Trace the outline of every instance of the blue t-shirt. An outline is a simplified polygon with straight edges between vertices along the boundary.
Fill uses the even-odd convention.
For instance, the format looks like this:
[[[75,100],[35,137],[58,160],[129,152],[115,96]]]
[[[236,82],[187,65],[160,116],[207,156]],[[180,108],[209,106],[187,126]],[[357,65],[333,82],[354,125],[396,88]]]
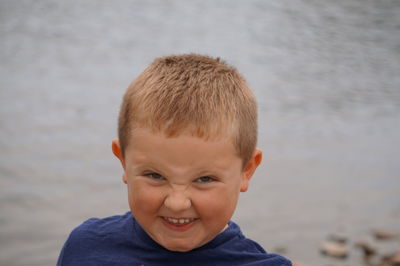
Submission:
[[[253,266],[257,265],[274,266],[292,266],[291,262],[279,255],[266,253],[264,249],[255,242],[245,237],[237,224],[230,222],[227,229],[218,235],[209,243],[188,252],[175,252],[167,250],[150,238],[140,225],[136,221],[129,211],[124,215],[110,217],[102,219],[93,218],[86,221],[72,231],[64,246],[58,259],[57,266],[104,266],[108,265],[129,266],[155,266],[160,265],[165,266],[174,265],[214,265],[223,266],[242,265]]]

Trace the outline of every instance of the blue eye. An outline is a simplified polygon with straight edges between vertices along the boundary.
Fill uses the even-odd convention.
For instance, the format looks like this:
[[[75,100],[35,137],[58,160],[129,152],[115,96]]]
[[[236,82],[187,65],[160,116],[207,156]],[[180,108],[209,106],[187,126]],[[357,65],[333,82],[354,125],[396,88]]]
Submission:
[[[197,180],[196,178],[196,182],[201,183],[206,183],[215,181],[215,179],[209,176],[205,176],[201,177],[200,176]]]
[[[163,178],[164,177],[157,173],[148,173],[144,175],[152,179],[157,180],[162,180]]]

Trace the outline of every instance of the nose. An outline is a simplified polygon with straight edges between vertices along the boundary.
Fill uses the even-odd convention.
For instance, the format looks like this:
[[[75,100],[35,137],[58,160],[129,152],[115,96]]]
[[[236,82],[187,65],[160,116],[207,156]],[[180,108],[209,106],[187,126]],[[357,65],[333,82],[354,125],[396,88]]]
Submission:
[[[174,212],[178,213],[183,211],[189,209],[191,205],[191,201],[185,190],[181,189],[172,188],[171,190],[165,199],[164,204],[167,208]]]

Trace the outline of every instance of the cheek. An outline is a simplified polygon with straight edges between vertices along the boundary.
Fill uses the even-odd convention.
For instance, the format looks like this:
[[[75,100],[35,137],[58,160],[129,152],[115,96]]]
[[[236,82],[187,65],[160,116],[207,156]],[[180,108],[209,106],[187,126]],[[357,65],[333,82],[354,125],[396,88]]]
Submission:
[[[158,189],[148,185],[143,182],[132,182],[129,187],[130,192],[129,195],[129,203],[132,210],[135,214],[144,213],[151,213],[157,211],[163,203],[162,192]]]
[[[207,191],[207,193],[198,193],[196,199],[193,203],[196,209],[203,218],[207,218],[211,221],[217,221],[214,217],[220,217],[224,220],[229,220],[233,214],[237,203],[238,193],[236,189],[215,189],[211,191]]]

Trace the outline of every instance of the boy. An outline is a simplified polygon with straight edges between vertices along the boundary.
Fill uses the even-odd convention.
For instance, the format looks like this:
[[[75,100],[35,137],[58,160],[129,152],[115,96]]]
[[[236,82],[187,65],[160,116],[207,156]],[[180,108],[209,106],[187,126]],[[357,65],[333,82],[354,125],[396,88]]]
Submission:
[[[119,119],[119,138],[112,141],[112,150],[121,163],[124,171],[122,180],[127,186],[129,204],[131,211],[124,215],[86,221],[71,233],[60,254],[58,265],[235,265],[265,265],[274,266],[291,265],[290,261],[276,254],[268,254],[255,242],[244,237],[237,225],[230,221],[236,206],[239,194],[247,190],[250,179],[262,159],[262,152],[256,148],[257,134],[257,105],[251,90],[235,68],[229,66],[217,59],[194,54],[157,58],[128,88],[123,99]]]

